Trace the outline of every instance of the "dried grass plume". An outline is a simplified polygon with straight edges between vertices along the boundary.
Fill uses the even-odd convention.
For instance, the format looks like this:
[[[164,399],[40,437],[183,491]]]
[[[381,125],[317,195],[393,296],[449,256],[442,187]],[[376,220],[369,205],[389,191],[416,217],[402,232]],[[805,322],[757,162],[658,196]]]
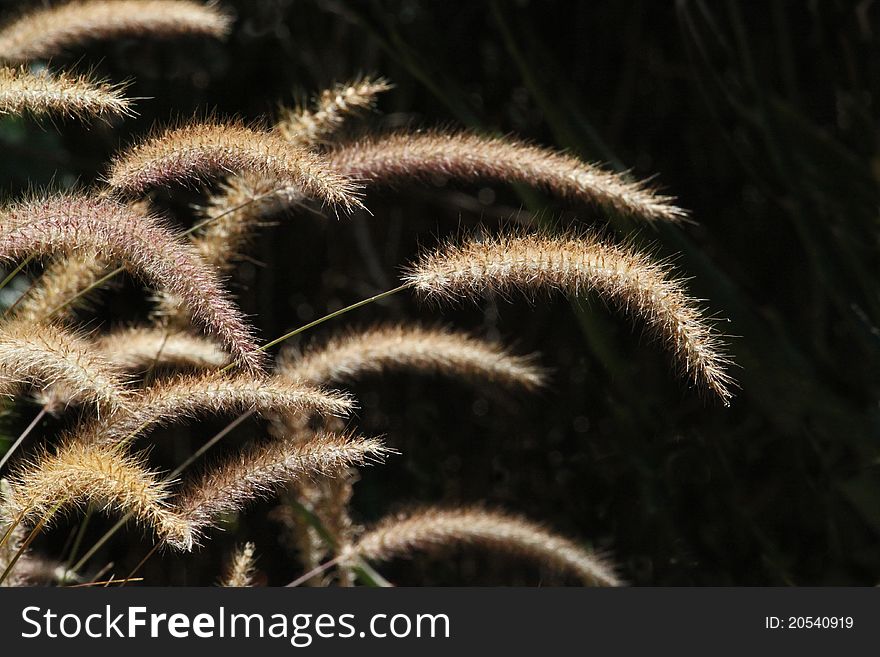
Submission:
[[[134,397],[126,410],[108,417],[92,420],[75,429],[71,439],[83,443],[113,444],[127,441],[155,427],[205,414],[227,414],[251,411],[258,413],[315,413],[323,415],[345,415],[354,407],[351,397],[346,394],[282,380],[277,377],[267,377],[242,374],[230,376],[210,373],[185,375],[157,382]]]
[[[0,29],[0,61],[20,62],[54,57],[90,42],[128,37],[170,38],[184,36],[206,36],[220,38],[226,36],[231,24],[231,17],[215,6],[187,0],[76,0],[53,6],[33,9]]]
[[[575,297],[593,291],[608,303],[646,322],[649,328],[667,344],[681,370],[697,385],[709,390],[728,405],[731,395],[732,378],[725,372],[729,362],[717,333],[703,316],[695,301],[687,296],[683,282],[669,277],[668,266],[655,262],[632,248],[611,244],[591,236],[562,236],[525,235],[521,236],[500,236],[483,241],[469,240],[460,245],[450,244],[425,255],[407,270],[404,279],[423,295],[436,298],[473,297],[489,292],[506,293],[515,289],[532,294],[545,290],[560,290]]]
[[[189,551],[198,544],[205,530],[214,525],[223,514],[238,511],[251,501],[269,495],[278,487],[300,478],[318,475],[333,476],[353,465],[381,460],[388,451],[379,439],[355,437],[345,434],[321,433],[305,443],[297,438],[274,440],[261,443],[209,469],[200,477],[192,481],[184,490],[177,501],[178,514],[188,523],[188,532],[177,540],[170,541],[173,547]]]
[[[65,442],[54,453],[42,452],[28,462],[18,467],[11,475],[13,510],[27,521],[49,518],[63,509],[82,508],[91,502],[98,508],[124,515],[130,513],[143,524],[154,530],[160,538],[181,536],[186,530],[185,525],[172,512],[167,502],[171,484],[147,468],[142,457],[130,455],[113,446]]]
[[[487,381],[530,390],[540,387],[544,381],[544,372],[534,364],[534,358],[511,355],[502,346],[461,333],[444,329],[402,325],[375,326],[361,331],[352,331],[309,349],[301,355],[293,348],[282,350],[277,369],[278,373],[288,378],[319,384],[339,383],[353,380],[365,374],[378,373],[390,370],[412,370],[422,372],[436,372],[475,381]]]
[[[73,117],[83,119],[132,115],[131,101],[122,94],[123,87],[92,79],[84,75],[76,75],[64,72],[53,74],[47,71],[30,71],[24,68],[13,68],[1,67],[0,72],[0,115],[10,114],[15,115],[27,114],[37,117],[48,116]]]
[[[139,213],[130,207],[106,197],[88,197],[76,193],[18,201],[0,212],[0,261],[9,261],[33,256],[68,255],[83,251],[96,252],[108,260],[120,262],[158,288],[170,291],[183,300],[194,317],[222,341],[241,364],[252,370],[260,370],[266,357],[257,347],[251,328],[221,286],[215,273],[201,261],[190,246],[174,234],[157,218]]]
[[[275,130],[289,142],[304,147],[311,147],[322,143],[342,126],[346,118],[373,107],[378,95],[391,89],[393,85],[383,78],[372,79],[367,76],[345,83],[335,85],[331,88],[325,90],[312,102],[312,107],[301,105],[293,109],[283,109]]]
[[[236,549],[231,559],[225,574],[220,584],[222,587],[241,588],[255,586],[254,577],[256,568],[255,561],[255,546],[253,542],[248,542]]]
[[[629,181],[620,175],[581,161],[572,156],[512,139],[484,137],[468,133],[429,131],[417,133],[402,132],[370,137],[339,145],[329,152],[328,158],[340,173],[371,185],[397,185],[410,180],[430,180],[438,177],[471,182],[487,180],[530,185],[567,199],[582,201],[650,221],[677,221],[687,217],[687,212],[672,204],[673,199],[654,193],[643,183]]]
[[[113,161],[107,180],[110,187],[125,193],[141,193],[153,187],[201,181],[234,173],[252,173],[271,180],[280,189],[291,187],[298,189],[305,196],[344,210],[362,207],[357,186],[352,180],[337,172],[318,154],[290,144],[275,133],[253,129],[237,123],[208,122],[190,124],[162,131],[121,153]]]
[[[559,572],[572,575],[588,586],[620,586],[621,582],[616,575],[612,566],[603,559],[570,540],[557,535],[539,525],[517,516],[477,508],[447,509],[427,507],[385,519],[362,535],[344,554],[355,555],[371,561],[380,562],[412,556],[412,552],[441,553],[457,546],[478,546],[494,554],[506,554],[525,557]]]
[[[70,390],[77,401],[95,403],[109,411],[117,411],[125,408],[129,402],[125,379],[120,370],[101,354],[93,349],[89,341],[74,333],[49,324],[33,324],[15,320],[0,324],[0,381],[5,385],[19,383],[39,384],[43,387],[59,384]]]

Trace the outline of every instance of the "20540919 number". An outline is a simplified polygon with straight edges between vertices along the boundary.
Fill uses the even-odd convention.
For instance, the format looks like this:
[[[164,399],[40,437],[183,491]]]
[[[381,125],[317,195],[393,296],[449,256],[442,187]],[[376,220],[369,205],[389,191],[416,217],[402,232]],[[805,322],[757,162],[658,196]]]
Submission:
[[[788,618],[787,628],[792,629],[852,629],[854,625],[854,618],[847,616],[817,616],[813,617],[809,616],[792,616]]]

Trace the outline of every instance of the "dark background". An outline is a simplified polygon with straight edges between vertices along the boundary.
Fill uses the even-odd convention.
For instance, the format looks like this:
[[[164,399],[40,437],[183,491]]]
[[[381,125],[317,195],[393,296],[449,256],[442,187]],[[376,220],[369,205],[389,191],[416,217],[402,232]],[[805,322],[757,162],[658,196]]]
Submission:
[[[114,150],[157,123],[209,113],[270,120],[277,108],[359,73],[381,73],[397,85],[360,124],[375,127],[463,126],[492,134],[512,133],[649,178],[693,212],[696,225],[650,228],[587,208],[562,205],[528,190],[436,184],[368,195],[369,214],[339,219],[302,211],[265,230],[235,274],[232,286],[266,338],[395,285],[401,267],[439,237],[503,226],[536,213],[535,224],[595,226],[669,257],[729,335],[740,389],[730,409],[697,394],[674,376],[661,348],[593,298],[577,304],[558,297],[530,304],[520,299],[438,310],[399,295],[317,328],[311,338],[379,319],[442,322],[511,344],[518,353],[538,352],[553,374],[549,388],[537,396],[513,395],[439,379],[399,375],[366,380],[354,389],[363,405],[356,423],[364,433],[381,434],[403,454],[366,471],[356,490],[355,517],[366,523],[406,504],[484,502],[528,515],[613,555],[625,580],[639,585],[874,585],[880,578],[880,385],[880,336],[877,99],[880,88],[879,8],[872,2],[366,2],[225,1],[238,13],[234,32],[226,43],[131,41],[98,45],[52,64],[94,68],[113,80],[131,79],[139,117],[117,125],[39,124],[6,118],[0,124],[0,178],[10,195],[35,187],[92,182]],[[233,543],[254,539],[268,583],[285,583],[301,571],[280,542],[268,502],[251,509],[194,556],[158,555],[142,571],[148,583],[212,584]],[[560,581],[508,561],[471,554],[392,564],[381,572],[398,584],[534,584]],[[183,430],[156,432],[149,440],[157,463],[171,466],[225,424],[211,420]],[[150,307],[129,280],[83,320],[90,326],[145,317]],[[110,561],[122,576],[149,550],[150,541],[134,528],[121,534],[95,558],[94,568]],[[76,522],[71,518],[38,541],[39,550],[59,556]],[[178,192],[156,198],[187,224],[194,195]],[[37,409],[19,406],[8,415],[9,434],[15,437]],[[256,422],[224,445],[228,450],[262,430]],[[95,539],[113,521],[100,518],[89,528]],[[50,440],[60,423],[48,423],[43,433]]]

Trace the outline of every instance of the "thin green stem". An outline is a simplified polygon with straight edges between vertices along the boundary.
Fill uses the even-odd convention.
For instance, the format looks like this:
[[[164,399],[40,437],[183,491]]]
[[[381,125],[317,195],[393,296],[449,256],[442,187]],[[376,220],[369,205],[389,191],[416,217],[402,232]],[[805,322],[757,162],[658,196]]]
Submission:
[[[334,318],[369,304],[398,293],[410,287],[411,283],[405,283],[397,287],[357,302],[322,317],[289,332],[259,347],[258,351],[264,351],[291,338]],[[231,363],[220,370],[221,373],[225,372],[235,366],[235,363]]]
[[[70,571],[76,574],[91,558],[116,532],[120,530],[133,515],[132,513],[128,513],[117,521],[117,523],[100,538],[71,568]]]
[[[43,418],[47,411],[45,406],[42,409],[9,448],[0,460],[0,471],[13,454],[27,437]]]
[[[290,503],[303,517],[306,521],[319,535],[324,542],[335,552],[339,552],[339,545],[316,514],[296,499],[291,499]],[[368,564],[364,559],[357,557],[357,561],[351,567],[362,582],[373,587],[390,587],[394,586]],[[297,587],[310,579],[340,563],[345,555],[338,554],[334,558],[320,565],[285,586],[290,587]]]
[[[9,273],[0,283],[0,291],[7,286],[22,270],[25,267],[30,263],[34,256],[28,256],[25,260]]]
[[[125,270],[125,267],[120,266],[92,283],[88,286],[51,310],[46,318],[48,320],[58,312],[62,310],[90,291],[102,285],[117,275]]]
[[[86,529],[94,511],[91,503],[80,525],[65,566],[64,575],[65,582],[70,573],[73,572],[72,564],[78,552],[85,534]]]

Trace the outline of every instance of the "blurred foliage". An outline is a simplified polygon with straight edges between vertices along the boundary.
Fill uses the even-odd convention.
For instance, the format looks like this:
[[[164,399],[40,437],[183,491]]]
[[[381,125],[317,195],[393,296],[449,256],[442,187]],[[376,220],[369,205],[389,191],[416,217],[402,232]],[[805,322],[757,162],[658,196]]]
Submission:
[[[92,63],[112,80],[130,79],[140,116],[121,125],[55,126],[5,119],[0,124],[0,178],[11,195],[33,187],[92,182],[113,150],[156,123],[214,112],[256,120],[337,80],[363,72],[383,74],[398,85],[365,120],[374,127],[460,125],[492,133],[513,133],[649,177],[694,212],[695,225],[649,229],[586,209],[565,207],[527,190],[462,188],[444,184],[368,196],[369,214],[338,220],[300,212],[264,232],[232,281],[244,307],[267,337],[394,285],[399,267],[438,237],[503,226],[530,213],[547,226],[591,225],[639,243],[674,262],[730,335],[741,390],[730,409],[700,398],[673,377],[661,352],[599,303],[493,301],[441,313],[399,295],[314,330],[316,338],[353,323],[394,319],[442,321],[511,343],[521,352],[539,351],[554,373],[552,386],[537,398],[505,396],[443,380],[398,376],[358,384],[361,430],[384,435],[403,454],[367,471],[355,491],[357,520],[370,521],[405,503],[485,501],[519,511],[613,553],[625,578],[637,585],[875,584],[880,576],[880,288],[877,100],[880,96],[879,8],[869,2],[584,2],[347,2],[331,0],[238,0],[236,31],[227,43],[103,43],[53,65]],[[231,543],[254,539],[270,583],[287,582],[297,574],[264,504],[193,556],[158,555],[143,571],[149,582],[210,584]],[[398,584],[536,583],[541,576],[473,555],[463,559],[395,564],[382,572]],[[224,423],[211,421],[190,429],[156,432],[153,456],[160,464],[178,461]],[[134,530],[118,537],[99,556],[121,572],[137,563],[150,546]],[[147,309],[129,280],[88,322],[143,316]],[[159,198],[188,222],[187,197]],[[253,433],[255,424],[226,444],[229,450]],[[93,519],[95,536],[112,521]]]

